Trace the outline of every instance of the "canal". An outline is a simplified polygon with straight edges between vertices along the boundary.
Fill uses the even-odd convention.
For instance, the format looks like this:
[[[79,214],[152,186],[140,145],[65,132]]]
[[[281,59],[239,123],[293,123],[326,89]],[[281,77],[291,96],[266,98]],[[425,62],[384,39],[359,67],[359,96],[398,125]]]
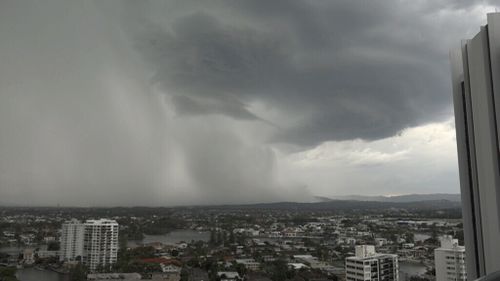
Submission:
[[[16,274],[19,281],[68,281],[70,280],[68,275],[65,275],[57,273],[52,271],[46,270],[40,270],[33,268],[26,268],[22,269],[18,269],[17,274]]]

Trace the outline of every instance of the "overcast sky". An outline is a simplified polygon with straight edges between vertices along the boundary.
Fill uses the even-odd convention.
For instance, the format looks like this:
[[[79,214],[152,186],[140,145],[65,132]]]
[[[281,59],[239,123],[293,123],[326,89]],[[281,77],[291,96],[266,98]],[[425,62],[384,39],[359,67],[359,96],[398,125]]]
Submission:
[[[495,11],[494,3],[483,1],[321,1],[276,0],[222,1],[25,1],[7,0],[0,3],[0,204],[82,206],[167,205],[264,202],[288,200],[311,201],[313,197],[355,194],[380,195],[445,192],[458,193],[459,189],[448,50],[459,45],[461,39],[472,37],[486,21],[486,13]]]

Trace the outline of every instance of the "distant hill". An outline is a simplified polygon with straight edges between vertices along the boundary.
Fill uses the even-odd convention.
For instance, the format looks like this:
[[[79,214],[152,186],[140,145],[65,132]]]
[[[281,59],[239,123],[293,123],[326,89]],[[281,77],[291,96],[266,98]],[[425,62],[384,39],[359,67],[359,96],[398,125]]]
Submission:
[[[329,200],[331,201],[310,203],[288,202],[263,203],[251,204],[223,205],[210,206],[210,208],[217,209],[234,209],[245,210],[257,209],[280,210],[298,210],[321,211],[344,210],[372,210],[395,209],[407,209],[430,210],[447,209],[460,208],[461,206],[460,202],[456,202],[445,200],[433,200],[409,202],[393,202],[371,201],[349,200]]]
[[[345,210],[362,209],[366,210],[399,209],[412,209],[431,210],[461,208],[460,194],[409,194],[411,195],[393,196],[364,196],[360,195],[340,196],[330,198],[318,196],[315,197],[315,202],[284,202],[241,204],[201,205],[162,207],[148,207],[144,206],[128,207],[113,207],[109,208],[103,207],[92,207],[92,209],[99,209],[106,210],[108,209],[121,210],[126,213],[132,209],[139,210],[167,210],[174,208],[200,208],[223,209],[263,209],[284,210],[288,209],[295,210]],[[7,204],[0,204],[0,208],[4,207],[14,209],[18,208],[23,209],[27,208],[39,212],[46,210],[50,210],[65,209],[74,212],[81,210],[85,211],[89,207],[32,207],[10,206]]]
[[[337,200],[360,201],[390,202],[398,203],[413,202],[431,201],[444,200],[452,202],[461,202],[460,194],[453,194],[438,193],[434,194],[414,194],[395,196],[368,196],[358,195],[336,196],[331,198],[318,196],[316,198],[317,202],[327,202]]]

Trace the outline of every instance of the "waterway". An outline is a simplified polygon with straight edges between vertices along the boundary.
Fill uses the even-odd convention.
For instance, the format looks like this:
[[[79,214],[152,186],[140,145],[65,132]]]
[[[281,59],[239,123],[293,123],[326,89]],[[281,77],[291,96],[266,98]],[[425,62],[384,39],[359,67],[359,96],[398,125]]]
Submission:
[[[129,247],[134,247],[139,246],[142,244],[146,244],[150,243],[159,242],[168,245],[175,245],[181,242],[202,241],[209,241],[210,237],[210,232],[202,232],[191,230],[176,230],[163,235],[144,235],[144,239],[141,241],[129,241],[128,244]]]
[[[25,268],[23,269],[18,269],[16,274],[19,281],[68,281],[70,280],[68,275],[65,275],[57,273],[52,271],[46,270],[40,270],[33,268]]]
[[[0,247],[0,253],[5,253],[11,255],[17,255],[22,252],[24,248],[19,247],[15,246],[3,246],[5,247]]]
[[[402,281],[409,281],[410,277],[413,276],[417,276],[425,274],[427,270],[426,266],[422,264],[416,263],[399,262],[399,280]]]
[[[414,238],[415,242],[419,241],[423,241],[431,237],[430,235],[421,233],[416,233],[415,235],[414,233]]]

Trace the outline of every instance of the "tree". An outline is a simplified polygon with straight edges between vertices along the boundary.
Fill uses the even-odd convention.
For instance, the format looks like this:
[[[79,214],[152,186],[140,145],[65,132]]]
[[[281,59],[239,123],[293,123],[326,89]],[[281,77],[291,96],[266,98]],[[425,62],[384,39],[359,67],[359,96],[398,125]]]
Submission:
[[[316,255],[319,259],[324,260],[328,259],[329,255],[329,250],[323,247],[317,247],[316,250]]]
[[[418,276],[411,276],[410,279],[410,281],[431,281],[427,278]]]
[[[200,259],[199,261],[198,257],[195,257],[191,258],[191,259],[187,261],[187,265],[191,267],[200,267]]]
[[[95,269],[95,272],[103,273],[106,272],[106,267],[100,264],[98,264]]]
[[[219,230],[217,233],[216,240],[216,244],[219,245],[222,243],[223,243],[223,238],[222,236],[223,232],[222,234]]]
[[[124,250],[126,250],[127,249],[128,239],[126,234],[124,234],[120,233],[119,238],[119,249]]]
[[[70,280],[73,281],[81,281],[86,280],[87,270],[81,263],[78,263],[77,265],[72,268],[71,269],[69,273]]]
[[[289,278],[293,277],[291,273],[289,273],[289,269],[286,261],[282,259],[280,259],[273,262],[271,267],[269,268],[269,272],[271,280],[276,281],[284,281]]]
[[[434,245],[438,245],[439,243],[438,239],[433,237],[431,237],[429,238],[425,240],[424,239],[424,243]]]
[[[188,281],[189,273],[187,269],[183,268],[180,273],[180,281]]]
[[[50,251],[58,251],[60,249],[60,245],[59,243],[55,241],[52,241],[48,243],[47,250]]]
[[[406,241],[409,243],[414,243],[414,233],[412,232],[406,232],[405,235]]]
[[[241,233],[237,235],[236,238],[236,242],[241,245],[243,245],[244,244],[246,239],[247,239],[246,235],[242,233]]]
[[[18,280],[15,275],[16,273],[16,268],[14,267],[0,267],[0,280],[11,281],[16,281]]]
[[[210,237],[209,244],[213,246],[214,245],[216,245],[216,237],[215,230],[212,229],[210,232]]]
[[[459,244],[463,245],[464,243],[464,234],[462,229],[456,231],[454,230],[447,232],[448,235],[452,235],[454,238],[458,239],[459,243]]]
[[[435,223],[433,224],[432,224],[430,228],[431,232],[431,238],[435,239],[437,241],[439,236],[437,224]]]
[[[338,281],[339,279],[337,275],[331,275],[327,278],[333,281]]]
[[[242,277],[247,273],[247,269],[246,268],[243,264],[237,263],[235,267],[236,267],[236,270],[241,277]]]

